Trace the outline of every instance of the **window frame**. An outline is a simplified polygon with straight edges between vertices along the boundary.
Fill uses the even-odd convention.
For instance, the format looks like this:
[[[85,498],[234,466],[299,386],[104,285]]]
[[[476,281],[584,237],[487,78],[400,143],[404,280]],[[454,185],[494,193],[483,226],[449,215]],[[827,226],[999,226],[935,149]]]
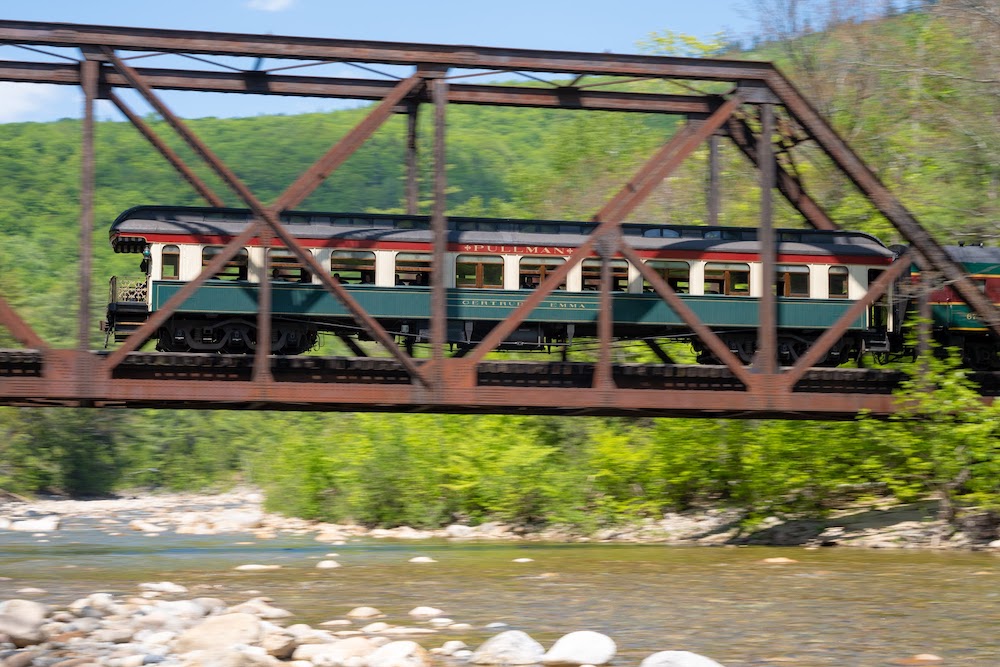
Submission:
[[[738,262],[706,262],[704,267],[703,288],[703,294],[709,296],[751,296],[750,281],[750,263]],[[709,273],[720,273],[722,291],[717,292],[707,290],[710,282],[715,286],[720,278],[710,279]],[[734,274],[745,274],[745,280],[736,280]],[[736,289],[734,285],[742,285],[746,285],[745,289]]]
[[[162,246],[160,253],[160,280],[176,281],[180,279],[181,258],[180,247],[174,243]],[[174,271],[174,275],[167,275],[165,269],[168,267],[173,267]]]
[[[212,276],[212,279],[230,282],[249,281],[249,253],[247,247],[239,248],[238,252],[224,264],[221,271]],[[225,247],[220,245],[207,245],[202,247],[201,255],[202,261],[202,271]]]
[[[331,252],[328,268],[331,277],[338,278],[342,284],[374,285],[376,272],[376,256],[373,251],[361,250],[348,250],[338,249]],[[339,265],[338,260],[342,261]]]
[[[686,261],[655,259],[645,261],[646,266],[655,271],[677,294],[690,294],[691,264]],[[655,292],[651,284],[643,277],[642,282],[642,292],[647,293]],[[675,270],[684,270],[683,278],[678,275],[674,275]],[[683,283],[687,287],[681,287]]]
[[[560,257],[527,255],[519,258],[518,263],[518,289],[535,289],[546,279],[547,275],[553,272],[565,263],[565,259]],[[565,278],[556,288],[558,290],[567,290],[567,282]]]
[[[581,286],[584,291],[600,291],[600,284],[601,266],[604,260],[598,257],[592,257],[582,260],[581,265]],[[627,292],[629,281],[629,262],[623,258],[613,258],[607,261],[611,262],[612,276],[612,292]]]
[[[504,260],[502,255],[464,253],[455,256],[455,287],[470,289],[504,289]],[[474,265],[475,284],[469,284],[467,274],[460,273],[460,266]],[[487,282],[487,267],[499,267],[499,281]]]

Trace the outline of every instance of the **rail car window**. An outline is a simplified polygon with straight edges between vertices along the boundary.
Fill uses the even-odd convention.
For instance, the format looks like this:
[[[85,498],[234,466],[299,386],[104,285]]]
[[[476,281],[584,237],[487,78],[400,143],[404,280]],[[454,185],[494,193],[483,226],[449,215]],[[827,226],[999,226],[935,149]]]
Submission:
[[[519,264],[519,288],[524,289],[534,289],[550,274],[555,271],[564,263],[563,259],[555,257],[529,257],[521,257]],[[566,283],[565,278],[556,289],[566,290]]]
[[[644,237],[663,238],[679,238],[681,233],[674,229],[664,227],[662,228],[648,228],[643,230],[642,234]]]
[[[659,275],[678,293],[690,293],[690,288],[689,278],[690,272],[690,268],[687,262],[656,260],[646,261],[646,265],[651,268]],[[647,281],[643,279],[643,292],[651,293],[655,291],[651,284]]]
[[[269,251],[271,278],[273,282],[307,283],[311,281],[311,274],[305,266],[291,250],[274,248]]]
[[[241,248],[223,267],[219,272],[215,274],[214,278],[219,280],[238,281],[244,281],[248,279],[248,253],[246,248]],[[202,258],[202,267],[207,266],[224,248],[220,246],[207,246],[203,249]]]
[[[744,263],[707,263],[705,267],[704,294],[709,295],[749,295],[750,291],[749,286],[749,265]]]
[[[491,288],[503,289],[503,260],[502,256],[484,255],[475,255],[467,254],[456,257],[456,287]]]
[[[396,285],[410,285],[429,286],[431,281],[431,255],[427,253],[397,253],[395,264]]]
[[[847,267],[843,266],[832,266],[829,268],[828,287],[828,294],[830,299],[847,299],[849,294],[848,291],[848,278],[849,272]]]
[[[349,284],[375,284],[375,253],[368,251],[332,251],[330,269],[331,275],[342,283]]]
[[[584,290],[600,290],[600,282],[602,259],[587,259],[582,262],[582,284]],[[623,259],[610,259],[612,274],[612,291],[626,291],[628,284],[628,262]]]
[[[179,247],[175,245],[168,245],[163,247],[161,254],[161,279],[166,280],[175,280],[179,279],[180,256]]]
[[[809,267],[800,265],[778,265],[776,269],[775,284],[775,295],[787,297],[810,297],[810,284]]]

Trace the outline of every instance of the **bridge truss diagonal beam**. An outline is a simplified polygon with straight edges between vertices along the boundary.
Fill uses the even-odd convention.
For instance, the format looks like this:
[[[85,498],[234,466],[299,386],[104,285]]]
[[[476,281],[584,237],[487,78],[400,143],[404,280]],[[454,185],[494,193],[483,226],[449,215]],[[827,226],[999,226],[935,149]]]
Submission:
[[[823,119],[819,114],[783,75],[774,70],[768,77],[769,86],[785,107],[868,199],[919,252],[921,256],[950,281],[957,292],[980,317],[982,322],[1000,338],[1000,310],[981,292],[934,238],[917,221],[849,146]]]
[[[364,329],[368,331],[400,361],[414,377],[422,380],[422,374],[414,362],[397,347],[389,334],[336,282],[283,226],[275,212],[296,204],[307,196],[391,115],[394,106],[422,80],[416,75],[398,84],[396,90],[373,110],[364,121],[333,147],[279,197],[274,208],[265,208],[235,174],[166,107],[135,71],[128,66],[110,49],[104,48],[104,55],[112,64],[186,142],[254,212],[260,221],[234,240],[242,240],[239,246],[231,241],[194,282],[190,283],[167,302],[155,321],[160,325],[206,280],[217,272],[264,223],[303,262],[346,307]],[[135,334],[152,334],[152,318],[130,337],[137,340],[129,347],[128,342],[108,358],[107,363],[111,368],[119,364],[126,353],[136,350],[144,339]],[[260,320],[270,318],[269,308],[261,308]],[[265,278],[262,291],[266,293],[270,286]],[[269,332],[269,326],[265,324],[264,330]]]
[[[465,359],[466,363],[474,365],[512,333],[523,321],[567,276],[572,268],[592,252],[597,241],[601,236],[619,227],[624,218],[645,199],[653,188],[673,171],[700,144],[725,123],[741,102],[740,96],[734,96],[721,104],[708,120],[687,125],[656,153],[637,173],[593,218],[599,224],[585,243],[578,247],[557,270],[548,275],[529,297],[487,335]]]

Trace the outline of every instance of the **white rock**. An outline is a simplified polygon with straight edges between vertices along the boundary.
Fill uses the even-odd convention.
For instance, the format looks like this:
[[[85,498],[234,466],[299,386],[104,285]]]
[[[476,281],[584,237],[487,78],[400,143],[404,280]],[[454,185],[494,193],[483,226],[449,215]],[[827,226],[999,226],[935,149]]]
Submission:
[[[361,606],[353,609],[345,615],[349,618],[375,618],[384,616],[384,614],[379,610],[373,607],[367,606]]]
[[[384,622],[378,621],[369,624],[361,628],[361,631],[367,633],[375,634],[387,631],[392,627],[389,624]]]
[[[525,557],[521,557],[523,558],[516,558],[511,562],[520,563],[527,563],[534,562],[534,559]]]
[[[543,664],[558,665],[602,665],[611,661],[616,653],[616,646],[613,640],[605,635],[591,631],[576,631],[563,636],[546,652],[542,659]]]
[[[292,616],[292,612],[269,605],[270,600],[266,598],[254,598],[243,603],[234,606],[227,609],[227,613],[247,613],[252,614],[262,619],[273,619],[286,618]]]
[[[364,658],[370,655],[376,650],[376,646],[363,637],[353,637],[332,643],[320,644],[304,644],[297,647],[292,655],[292,660],[308,660],[318,666],[335,666],[344,665],[346,661],[356,658]]]
[[[140,532],[154,534],[168,530],[167,528],[144,520],[137,519],[129,522],[128,527],[132,530]]]
[[[409,611],[409,616],[416,618],[431,618],[442,615],[443,611],[434,607],[424,606],[419,606]]]
[[[446,527],[445,530],[446,535],[451,538],[466,538],[475,534],[475,529],[469,526],[460,524],[453,524]]]
[[[452,640],[446,642],[440,647],[439,652],[442,655],[451,656],[457,651],[469,648],[465,642],[458,640]]]
[[[275,564],[245,564],[234,567],[234,569],[238,571],[263,571],[280,569],[282,566]]]
[[[340,564],[334,560],[321,560],[316,564],[316,568],[321,569],[330,569],[339,568]]]
[[[642,661],[639,667],[723,667],[720,663],[701,655],[686,651],[662,651],[649,656]]]
[[[185,593],[189,590],[181,585],[167,581],[155,582],[140,583],[138,587],[140,590],[164,593]]]
[[[49,532],[58,530],[60,523],[60,517],[54,515],[45,517],[10,521],[9,529],[14,531],[35,533],[42,532]]]
[[[433,563],[438,562],[434,559],[426,556],[417,556],[417,557],[410,558],[408,562],[413,563]]]
[[[430,667],[431,663],[430,654],[417,643],[410,641],[396,641],[383,645],[367,658],[367,667]]]
[[[252,644],[259,641],[262,635],[261,621],[255,616],[245,613],[234,613],[209,617],[194,627],[186,631],[175,640],[173,648],[176,653],[185,653],[198,650],[210,650],[215,647],[222,646],[231,646],[239,644]]]
[[[430,619],[429,624],[440,627],[445,627],[450,626],[454,624],[454,620],[450,618],[444,617],[437,617]]]
[[[544,648],[536,641],[524,632],[516,630],[511,630],[499,634],[489,639],[474,651],[468,662],[475,664],[511,665],[527,665],[540,663],[545,652]]]

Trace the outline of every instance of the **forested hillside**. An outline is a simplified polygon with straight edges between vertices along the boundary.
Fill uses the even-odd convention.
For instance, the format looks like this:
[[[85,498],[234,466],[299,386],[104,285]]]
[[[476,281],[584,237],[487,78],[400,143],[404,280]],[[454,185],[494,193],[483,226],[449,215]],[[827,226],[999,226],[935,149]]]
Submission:
[[[915,419],[837,424],[811,423],[308,414],[0,410],[0,488],[16,492],[105,493],[128,487],[204,488],[246,481],[265,486],[273,508],[306,516],[388,525],[496,519],[535,524],[563,522],[587,528],[698,505],[731,503],[754,517],[785,511],[820,512],[861,492],[908,500],[934,494],[952,503],[1000,506],[999,407],[982,408],[958,372],[944,365],[945,391],[913,405]],[[724,52],[724,56],[774,60],[919,219],[943,242],[1000,240],[1000,12],[994,4],[971,0],[936,3],[901,15],[842,19],[807,25],[780,0],[759,0],[769,19],[753,52]],[[677,120],[653,116],[452,107],[448,117],[448,213],[573,219],[590,216],[673,131]],[[79,120],[0,125],[0,293],[55,346],[73,345],[78,245]],[[274,197],[363,116],[364,108],[326,114],[194,120],[189,125],[264,201]],[[120,211],[138,204],[201,204],[196,195],[128,123],[100,122],[97,135],[94,321],[101,319],[108,276],[135,274],[135,256],[115,256],[107,246],[106,228]],[[301,207],[314,210],[399,211],[403,203],[405,119],[392,119]],[[807,149],[796,167],[812,194],[843,227],[878,233],[888,244],[897,241],[891,228],[831,165]],[[632,218],[686,224],[705,220],[705,152],[694,155]],[[757,217],[756,176],[736,149],[723,149],[723,221],[753,225]],[[721,55],[725,42],[705,44],[668,33],[653,34],[646,45],[651,52]],[[154,117],[152,123],[191,164],[198,163]],[[423,173],[429,174],[430,126],[422,127]],[[801,225],[789,206],[777,205],[780,225]],[[198,170],[234,206],[239,204],[205,169]],[[959,407],[950,418],[940,417],[945,400]],[[676,93],[661,82],[634,84]],[[6,332],[0,332],[0,346],[13,344]],[[104,344],[96,330],[90,343]]]

